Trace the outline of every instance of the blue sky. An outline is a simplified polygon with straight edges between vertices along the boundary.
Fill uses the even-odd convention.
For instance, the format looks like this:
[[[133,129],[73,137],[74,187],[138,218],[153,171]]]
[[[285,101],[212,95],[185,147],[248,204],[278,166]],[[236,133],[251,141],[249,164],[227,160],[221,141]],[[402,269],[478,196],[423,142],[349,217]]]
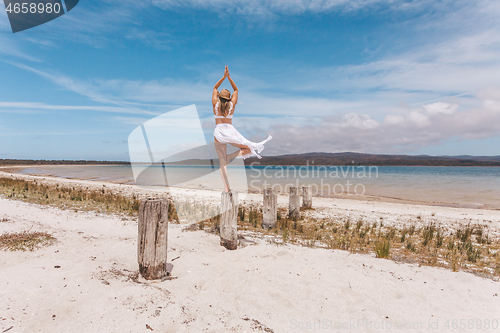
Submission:
[[[127,138],[131,131],[146,120],[180,107],[196,104],[208,140],[212,140],[214,124],[211,107],[211,90],[227,65],[240,90],[240,100],[233,123],[248,139],[261,140],[271,133],[274,139],[265,146],[264,155],[310,152],[341,152],[392,153],[443,155],[500,155],[500,2],[484,0],[471,1],[319,0],[286,0],[270,1],[216,0],[92,1],[82,0],[71,12],[44,25],[13,34],[4,10],[0,17],[0,158],[128,160]]]

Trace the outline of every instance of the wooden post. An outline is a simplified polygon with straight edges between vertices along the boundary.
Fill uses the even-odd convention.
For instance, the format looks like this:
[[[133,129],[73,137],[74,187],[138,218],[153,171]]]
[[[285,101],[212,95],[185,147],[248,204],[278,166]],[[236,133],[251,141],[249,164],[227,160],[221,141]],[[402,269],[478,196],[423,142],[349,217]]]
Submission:
[[[140,273],[146,280],[160,279],[167,276],[167,247],[168,225],[168,201],[164,199],[157,199],[149,198],[146,200],[142,201],[139,208],[138,229],[138,260]]]
[[[263,192],[263,219],[262,228],[275,228],[277,223],[277,195],[275,191],[271,188],[266,188]]]
[[[308,209],[312,208],[312,187],[310,186],[304,186],[302,187],[303,197],[303,203],[302,207]]]
[[[289,218],[295,220],[300,218],[300,187],[290,187],[289,204]]]
[[[237,225],[238,203],[238,192],[222,192],[221,205],[220,228],[220,245],[230,250],[234,250],[237,249],[237,244],[238,240],[237,233]]]

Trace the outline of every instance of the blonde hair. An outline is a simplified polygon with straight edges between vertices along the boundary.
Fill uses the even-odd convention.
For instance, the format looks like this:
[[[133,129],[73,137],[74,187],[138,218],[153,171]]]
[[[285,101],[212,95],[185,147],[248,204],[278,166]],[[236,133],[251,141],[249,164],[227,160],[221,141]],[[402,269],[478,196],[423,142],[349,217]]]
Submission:
[[[220,114],[225,117],[228,115],[230,106],[230,100],[229,100],[222,98],[219,97],[219,102],[220,100],[219,106]]]

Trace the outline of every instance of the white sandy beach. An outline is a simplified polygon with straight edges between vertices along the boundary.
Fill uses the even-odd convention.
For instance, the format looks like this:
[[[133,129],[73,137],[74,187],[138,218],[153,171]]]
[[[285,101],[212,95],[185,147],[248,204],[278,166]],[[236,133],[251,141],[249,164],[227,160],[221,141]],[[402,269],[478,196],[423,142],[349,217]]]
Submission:
[[[170,224],[168,239],[168,260],[173,266],[172,275],[178,279],[161,282],[147,281],[137,276],[137,220],[130,218],[54,208],[1,198],[0,203],[0,221],[0,234],[27,230],[48,232],[58,239],[55,244],[32,252],[0,252],[0,331],[19,332],[184,332],[366,332],[388,331],[431,332],[493,331],[492,324],[500,325],[500,282],[468,273],[395,262],[364,254],[351,254],[347,251],[273,244],[258,236],[242,233],[247,240],[236,251],[229,251],[220,246],[218,236],[204,231],[182,231],[186,224]],[[400,224],[411,220],[424,222],[432,220],[444,227],[472,221],[486,225],[492,238],[498,236],[500,229],[500,211],[416,205],[358,200],[314,198],[315,216],[363,216],[368,220],[384,219],[385,223]],[[99,182],[16,175],[22,178],[82,187],[99,188],[104,184]],[[213,191],[185,190],[207,201],[218,202],[221,193]],[[105,183],[107,188],[123,193],[138,193],[145,190],[133,186]],[[261,195],[250,194],[246,202],[261,202]],[[288,198],[280,195],[279,204],[285,207]],[[464,322],[472,328],[459,329]]]

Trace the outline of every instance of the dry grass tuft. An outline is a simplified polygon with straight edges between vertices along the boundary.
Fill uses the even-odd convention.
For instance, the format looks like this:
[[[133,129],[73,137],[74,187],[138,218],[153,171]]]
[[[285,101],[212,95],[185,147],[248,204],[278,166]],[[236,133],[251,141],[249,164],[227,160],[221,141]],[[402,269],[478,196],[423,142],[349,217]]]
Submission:
[[[389,257],[390,247],[390,242],[389,240],[381,239],[383,240],[379,240],[375,241],[374,246],[374,250],[377,258],[387,258]]]
[[[140,202],[139,198],[134,195],[130,197],[115,192],[103,186],[101,190],[92,190],[86,187],[78,187],[74,186],[70,187],[50,186],[39,182],[7,177],[0,177],[0,194],[4,194],[8,198],[16,199],[32,203],[54,206],[63,209],[69,209],[77,211],[81,210],[86,211],[93,211],[131,215],[137,214],[139,208]]]
[[[278,216],[277,227],[273,229],[262,229],[262,211],[259,205],[240,205],[238,215],[238,231],[249,231],[264,238],[273,243],[282,245],[288,243],[311,247],[346,250],[355,253],[373,254],[377,257],[422,265],[444,267],[456,271],[462,270],[485,276],[500,276],[500,240],[489,236],[487,225],[477,224],[460,225],[457,229],[448,229],[440,225],[434,220],[429,221],[420,215],[413,220],[399,222],[395,225],[390,225],[382,219],[366,217],[355,219],[348,217],[327,217],[319,219],[305,216],[296,221],[287,218],[287,210],[283,207],[278,207]],[[205,226],[212,226],[209,230],[218,232],[218,217],[203,221]]]
[[[5,233],[0,236],[0,249],[12,251],[33,251],[38,248],[51,245],[57,240],[53,236],[45,232],[35,232],[23,231],[25,232],[13,233]]]

